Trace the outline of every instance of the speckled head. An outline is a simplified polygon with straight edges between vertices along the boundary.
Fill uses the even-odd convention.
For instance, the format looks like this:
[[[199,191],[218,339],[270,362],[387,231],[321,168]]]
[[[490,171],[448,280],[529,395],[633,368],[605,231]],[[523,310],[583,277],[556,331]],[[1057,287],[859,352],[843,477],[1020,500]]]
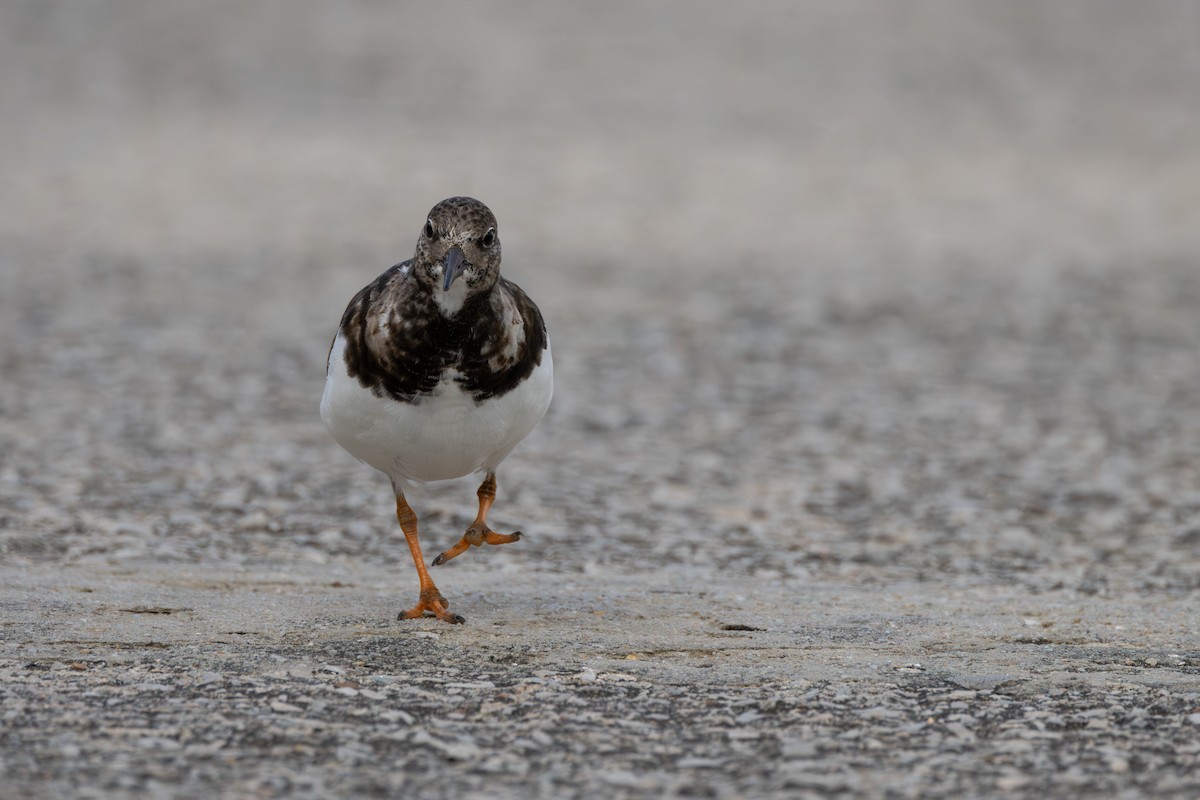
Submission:
[[[467,197],[452,197],[438,203],[430,211],[417,242],[414,258],[414,273],[417,279],[429,286],[439,307],[446,316],[454,316],[470,296],[488,291],[497,283],[501,258],[501,248],[495,216],[481,201]]]

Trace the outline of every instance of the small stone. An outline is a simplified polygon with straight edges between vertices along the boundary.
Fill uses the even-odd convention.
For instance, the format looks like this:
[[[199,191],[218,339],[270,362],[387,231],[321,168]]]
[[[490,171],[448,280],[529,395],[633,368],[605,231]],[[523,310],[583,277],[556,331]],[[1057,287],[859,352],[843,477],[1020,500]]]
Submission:
[[[598,675],[598,679],[617,682],[639,682],[641,679],[636,676],[627,673],[615,672],[607,672]]]
[[[978,737],[964,725],[958,722],[954,722],[945,724],[946,730],[957,738],[967,741],[973,741]]]
[[[904,712],[898,709],[889,708],[884,706],[876,706],[854,712],[860,716],[867,719],[893,719],[903,716]]]
[[[1023,775],[1012,774],[1014,775],[1006,775],[999,778],[996,783],[997,788],[1003,791],[1014,791],[1028,785],[1030,779]]]
[[[244,516],[237,524],[237,527],[246,531],[265,529],[271,521],[269,516],[263,510],[256,510]]]
[[[1022,555],[1030,555],[1036,553],[1041,544],[1038,538],[1027,528],[1020,526],[1010,526],[1002,529],[997,533],[995,539],[997,548],[1002,551]]]
[[[394,723],[398,722],[407,725],[411,725],[414,721],[414,717],[406,712],[398,709],[389,709],[382,712],[378,715],[381,720]]]
[[[412,745],[425,745],[440,751],[447,759],[457,761],[471,761],[477,759],[482,753],[481,749],[470,738],[465,738],[452,742],[447,742],[434,737],[427,731],[422,729],[413,733],[409,740]]]
[[[623,770],[612,770],[602,774],[601,778],[604,782],[614,786],[629,788],[637,788],[644,786],[644,781],[635,774],[631,772]]]
[[[164,737],[156,737],[153,736],[140,738],[137,743],[138,747],[145,749],[164,750],[178,750],[183,747],[178,741]]]
[[[781,746],[781,751],[783,756],[790,759],[799,758],[812,758],[818,755],[818,748],[815,742],[806,740],[794,739],[784,740]]]
[[[246,499],[246,492],[245,487],[234,487],[223,490],[215,499],[213,503],[214,507],[221,510],[239,510],[245,505]]]
[[[337,761],[342,764],[352,766],[368,761],[372,758],[372,754],[368,749],[361,745],[355,744],[346,744],[337,747],[334,754]]]
[[[444,686],[448,689],[475,690],[483,690],[494,689],[495,685],[492,681],[486,680],[478,681],[454,682],[447,682]]]

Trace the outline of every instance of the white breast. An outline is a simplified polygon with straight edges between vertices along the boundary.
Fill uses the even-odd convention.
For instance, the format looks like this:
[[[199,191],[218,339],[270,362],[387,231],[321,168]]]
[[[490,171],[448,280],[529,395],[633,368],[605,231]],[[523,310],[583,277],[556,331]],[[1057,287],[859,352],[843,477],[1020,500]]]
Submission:
[[[548,344],[540,364],[527,379],[505,394],[477,403],[454,382],[455,372],[448,371],[432,394],[418,397],[415,403],[400,402],[387,397],[378,397],[347,374],[343,356],[345,341],[339,332],[332,347],[320,417],[340,445],[357,458],[402,483],[419,483],[457,478],[479,471],[493,471],[546,413],[553,391],[553,366]]]

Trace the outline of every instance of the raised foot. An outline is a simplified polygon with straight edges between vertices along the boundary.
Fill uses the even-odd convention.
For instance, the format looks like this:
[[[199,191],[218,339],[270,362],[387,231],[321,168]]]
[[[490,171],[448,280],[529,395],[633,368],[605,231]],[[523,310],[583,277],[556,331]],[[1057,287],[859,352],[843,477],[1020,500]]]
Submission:
[[[397,620],[422,618],[428,613],[449,624],[462,624],[466,621],[464,617],[448,611],[448,603],[436,588],[421,591],[419,602],[412,608],[399,614]]]
[[[479,546],[484,544],[497,545],[512,543],[520,540],[523,534],[519,531],[509,534],[501,534],[477,523],[469,528],[459,542],[449,549],[438,555],[432,562],[432,566],[439,566],[458,556],[473,546]]]

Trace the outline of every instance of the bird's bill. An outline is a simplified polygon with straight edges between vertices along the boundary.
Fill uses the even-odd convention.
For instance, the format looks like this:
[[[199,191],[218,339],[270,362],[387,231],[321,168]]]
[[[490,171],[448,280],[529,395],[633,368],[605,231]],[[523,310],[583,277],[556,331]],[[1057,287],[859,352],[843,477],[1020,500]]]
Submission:
[[[455,246],[450,248],[446,254],[443,265],[443,275],[444,279],[443,290],[448,291],[453,283],[462,273],[466,263],[463,251],[459,247]]]

